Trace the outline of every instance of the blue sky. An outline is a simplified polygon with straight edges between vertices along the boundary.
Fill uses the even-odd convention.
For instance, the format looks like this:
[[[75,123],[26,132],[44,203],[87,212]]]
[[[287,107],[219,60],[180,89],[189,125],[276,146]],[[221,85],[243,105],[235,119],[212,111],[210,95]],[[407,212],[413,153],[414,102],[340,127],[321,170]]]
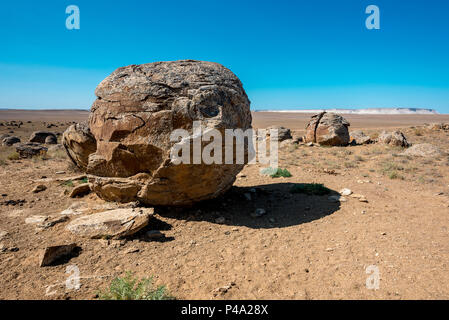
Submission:
[[[21,1],[2,1],[0,6],[0,108],[89,108],[95,98],[94,89],[99,82],[120,66],[165,60],[194,59],[218,62],[231,69],[242,81],[251,101],[253,109],[268,109],[402,107],[434,108],[443,113],[449,113],[449,0],[365,0],[264,1],[240,0],[176,1],[128,0],[123,2],[95,0]],[[366,8],[370,3],[380,7],[380,30],[369,30],[365,28]],[[66,30],[66,7],[73,4],[80,8],[81,30]]]

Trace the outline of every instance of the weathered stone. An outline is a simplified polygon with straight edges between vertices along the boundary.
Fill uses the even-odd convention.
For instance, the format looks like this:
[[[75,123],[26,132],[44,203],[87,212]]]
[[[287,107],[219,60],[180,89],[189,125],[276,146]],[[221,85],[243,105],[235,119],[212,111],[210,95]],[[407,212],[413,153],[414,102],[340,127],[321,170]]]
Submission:
[[[428,157],[434,157],[439,156],[443,154],[440,149],[435,146],[431,144],[425,143],[421,144],[417,144],[407,149],[405,152],[401,153],[401,155],[409,156]]]
[[[48,216],[35,215],[30,217],[29,217],[25,219],[25,223],[28,224],[36,224],[45,222],[48,218]]]
[[[0,241],[4,239],[8,234],[8,232],[3,230],[0,230]]]
[[[94,137],[91,133],[87,124],[88,123],[77,123],[79,124],[72,125],[63,133],[62,140],[63,145],[65,148],[69,157],[75,165],[84,170],[88,169],[87,168],[88,160],[90,154],[95,153],[96,149],[96,141]]]
[[[312,116],[306,128],[305,142],[311,143],[319,143],[320,145],[343,146],[349,144],[349,131],[348,133],[349,122],[341,116],[334,113],[323,112]]]
[[[17,144],[16,146],[16,150],[21,158],[30,158],[34,156],[47,154],[46,153],[48,149],[38,143],[26,143],[24,144]]]
[[[46,190],[48,188],[44,185],[40,184],[40,185],[35,186],[32,191],[34,193],[38,193]]]
[[[275,141],[281,142],[288,139],[292,139],[292,137],[290,129],[280,126],[271,126],[266,129],[267,131],[267,135],[271,137],[270,130],[277,130],[278,133],[277,138],[272,140]]]
[[[2,145],[5,146],[11,146],[17,143],[19,143],[21,142],[20,138],[19,138],[15,136],[8,136],[10,137],[5,137],[2,141]]]
[[[37,227],[45,229],[48,228],[52,227],[57,224],[65,222],[69,219],[68,216],[51,216],[44,220],[43,222],[37,223]]]
[[[148,224],[149,218],[153,213],[153,209],[134,209],[129,208],[125,209],[119,209],[97,213],[80,217],[67,224],[66,229],[71,232],[78,235],[91,238],[108,238],[117,239],[131,235],[137,232],[143,228]]]
[[[85,184],[81,184],[73,188],[69,196],[72,198],[85,196],[91,192],[91,184],[89,183],[83,183]]]
[[[66,209],[59,213],[62,215],[79,215],[85,213],[89,210],[87,203],[83,202],[77,202],[73,203]]]
[[[162,62],[140,65],[133,65],[117,69],[96,88],[97,99],[92,106],[89,122],[90,129],[97,142],[96,152],[90,155],[87,168],[94,191],[104,200],[125,202],[138,200],[149,205],[185,205],[219,196],[231,187],[237,174],[243,168],[243,164],[183,164],[175,165],[170,158],[170,151],[175,142],[170,141],[170,135],[176,129],[184,129],[191,135],[182,141],[189,143],[193,136],[193,121],[200,121],[203,130],[217,129],[224,135],[224,129],[249,129],[251,125],[250,103],[240,81],[231,71],[216,63],[186,60],[183,61]],[[223,155],[225,143],[223,138]]]
[[[67,244],[54,246],[46,247],[43,251],[40,258],[40,267],[49,266],[54,264],[58,260],[68,256],[72,255],[77,246],[75,243],[70,243],[72,244]]]
[[[343,189],[339,191],[340,195],[343,196],[348,196],[352,194],[352,191],[351,190],[347,188],[343,188]]]
[[[29,142],[41,143],[45,143],[46,139],[50,136],[57,140],[57,138],[55,134],[51,132],[43,131],[35,131],[37,132],[33,132],[30,137]]]
[[[56,136],[52,135],[50,135],[46,137],[44,142],[46,143],[44,144],[57,144],[57,140]]]
[[[389,133],[385,131],[383,131],[379,136],[377,140],[377,142],[394,146],[407,147],[411,145],[407,140],[404,134],[400,131],[396,131]]]
[[[370,136],[367,135],[360,130],[355,130],[357,131],[352,131],[350,134],[350,142],[353,144],[359,145],[368,144],[372,142]]]

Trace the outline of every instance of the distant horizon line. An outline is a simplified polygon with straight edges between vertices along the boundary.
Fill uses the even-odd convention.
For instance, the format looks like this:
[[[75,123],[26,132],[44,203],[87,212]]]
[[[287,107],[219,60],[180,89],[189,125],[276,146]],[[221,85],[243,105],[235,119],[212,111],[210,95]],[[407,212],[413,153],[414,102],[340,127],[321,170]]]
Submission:
[[[370,114],[363,111],[396,111],[410,111],[401,113],[401,112],[395,113],[398,114],[449,114],[449,113],[441,113],[435,109],[429,108],[417,108],[395,107],[382,107],[380,108],[313,108],[301,109],[303,108],[293,109],[255,109],[251,108],[251,112],[275,112],[286,113],[290,112],[295,113],[310,113],[327,111],[330,112],[334,111],[337,112],[345,112],[359,114]],[[34,108],[26,107],[22,108],[18,107],[12,108],[0,108],[0,110],[7,111],[56,111],[60,112],[65,111],[69,111],[90,112],[90,108],[86,109],[82,108]],[[371,112],[371,114],[395,114],[394,112],[383,113],[375,112]],[[420,111],[424,111],[424,113],[420,113]]]

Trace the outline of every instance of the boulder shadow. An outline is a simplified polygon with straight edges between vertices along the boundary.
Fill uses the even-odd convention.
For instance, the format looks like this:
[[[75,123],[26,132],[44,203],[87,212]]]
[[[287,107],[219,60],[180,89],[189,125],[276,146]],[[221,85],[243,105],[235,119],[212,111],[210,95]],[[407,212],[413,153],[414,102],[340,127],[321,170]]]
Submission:
[[[162,233],[160,237],[154,238],[148,238],[146,235],[147,232],[156,230],[159,231],[167,231],[172,229],[172,225],[166,222],[161,220],[154,216],[152,216],[147,226],[143,228],[136,233],[130,236],[126,237],[126,239],[131,240],[139,240],[145,242],[169,242],[174,240],[174,237],[167,237]]]
[[[207,221],[213,223],[234,226],[243,226],[255,229],[281,228],[298,225],[320,219],[340,209],[340,201],[336,200],[332,201],[327,198],[331,196],[340,196],[336,191],[325,188],[329,192],[321,195],[292,192],[292,188],[299,185],[295,183],[274,183],[270,184],[248,187],[240,187],[234,186],[225,194],[215,199],[201,202],[190,207],[156,207],[154,212],[162,217],[188,221]],[[256,210],[260,212],[262,208],[266,213],[257,217]],[[312,184],[300,184],[308,188],[317,186]]]

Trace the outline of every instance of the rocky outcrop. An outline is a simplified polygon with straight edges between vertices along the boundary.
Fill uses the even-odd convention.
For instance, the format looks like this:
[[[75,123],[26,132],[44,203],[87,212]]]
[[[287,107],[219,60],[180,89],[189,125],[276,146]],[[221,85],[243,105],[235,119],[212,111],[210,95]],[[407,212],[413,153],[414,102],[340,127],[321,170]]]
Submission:
[[[377,142],[389,145],[403,147],[407,147],[411,146],[404,134],[400,131],[389,132],[383,131],[379,136],[377,140]]]
[[[113,239],[117,239],[132,235],[142,229],[148,224],[150,216],[155,212],[151,208],[145,209],[138,209],[126,208],[124,209],[119,209],[97,213],[80,217],[70,222],[66,227],[67,230],[77,235],[95,239],[102,238]]]
[[[350,138],[348,128],[350,125],[348,121],[341,116],[334,113],[322,112],[311,117],[311,119],[306,127],[305,143],[319,143],[320,145],[343,146],[348,144]]]
[[[231,187],[238,172],[243,168],[243,164],[176,164],[171,161],[170,152],[175,142],[170,141],[170,135],[176,129],[185,129],[189,136],[183,139],[183,143],[190,143],[193,137],[193,121],[199,121],[204,132],[211,129],[218,129],[224,138],[224,129],[240,129],[245,130],[251,128],[250,103],[239,79],[229,70],[217,63],[184,60],[171,62],[159,62],[141,65],[132,65],[118,69],[100,83],[95,92],[98,98],[93,104],[89,120],[89,127],[97,142],[97,151],[89,156],[87,171],[94,190],[101,198],[112,201],[126,202],[138,200],[149,205],[185,205],[219,196]],[[222,144],[224,156],[225,142],[223,138]]]
[[[46,143],[47,136],[48,137],[53,137],[48,140],[52,139],[53,141],[57,141],[57,138],[55,134],[51,132],[43,131],[35,131],[37,132],[33,132],[30,137],[29,142],[40,143]]]
[[[62,142],[65,149],[69,157],[76,166],[85,171],[87,169],[88,159],[90,154],[95,153],[96,149],[96,141],[94,137],[91,133],[87,124],[88,123],[79,123],[70,126],[63,134],[62,138]]]
[[[46,154],[46,153],[48,149],[38,143],[26,143],[24,144],[17,144],[16,146],[16,150],[20,157],[21,158],[30,158],[34,156],[42,155]]]

